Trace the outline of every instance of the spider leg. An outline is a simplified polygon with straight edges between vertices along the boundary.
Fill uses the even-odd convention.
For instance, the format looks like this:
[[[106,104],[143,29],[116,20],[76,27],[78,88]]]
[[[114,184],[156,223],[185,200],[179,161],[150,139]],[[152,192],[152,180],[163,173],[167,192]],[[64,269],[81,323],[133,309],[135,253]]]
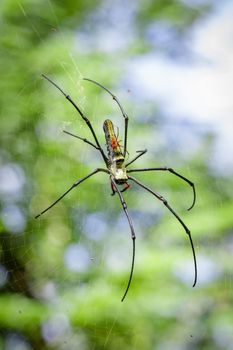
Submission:
[[[98,150],[100,150],[99,147],[96,146],[96,145],[89,141],[85,138],[80,137],[76,135],[65,130],[63,130],[63,132],[71,136],[81,140],[85,142],[86,143],[87,143],[93,147]]]
[[[112,191],[111,196],[114,196],[115,195],[116,191],[114,188],[114,186],[111,180],[111,176],[110,175],[110,179],[111,189]]]
[[[191,205],[188,209],[189,210],[190,210],[194,207],[196,200],[196,192],[194,183],[192,182],[188,179],[182,175],[178,173],[171,168],[167,167],[158,167],[156,168],[149,168],[135,169],[131,169],[127,170],[127,173],[134,172],[154,171],[168,171],[176,176],[180,178],[190,185],[192,187],[193,193],[193,201]]]
[[[127,205],[122,195],[120,190],[119,190],[113,177],[111,177],[111,183],[113,184],[115,191],[118,195],[129,224],[131,232],[131,235],[133,246],[132,262],[131,267],[129,278],[125,292],[121,300],[123,302],[127,294],[130,287],[134,269],[135,253],[135,241],[136,237],[132,221],[127,208]]]
[[[91,82],[95,84],[104,90],[111,95],[113,99],[117,104],[119,107],[123,117],[124,117],[125,124],[124,137],[124,157],[126,156],[127,150],[127,142],[128,124],[128,119],[129,119],[123,108],[118,99],[112,92],[105,87],[99,83],[93,80],[88,78],[84,78],[84,80]]]
[[[163,202],[163,203],[168,209],[176,218],[180,223],[183,227],[185,231],[189,238],[193,255],[194,267],[195,274],[194,279],[193,287],[195,286],[197,279],[197,269],[196,256],[194,246],[192,239],[190,230],[188,228],[182,220],[170,206],[165,198],[159,194],[155,192],[148,187],[146,186],[136,179],[130,176],[128,178],[133,181],[156,197],[158,199]]]
[[[126,167],[136,161],[136,160],[147,152],[147,149],[143,150],[135,151],[140,154],[136,156],[135,156],[132,160],[125,165],[125,167]]]
[[[122,190],[120,190],[121,193],[124,192],[130,188],[130,183],[129,185],[126,181],[125,186]],[[114,188],[114,186],[111,181],[111,189],[112,191],[111,196],[115,195],[116,191]]]
[[[86,176],[82,178],[77,181],[64,193],[55,201],[49,206],[37,215],[35,216],[35,220],[36,219],[42,215],[54,206],[64,197],[72,190],[80,184],[86,180],[90,177],[94,175],[99,172],[102,172],[109,173],[108,170],[100,168],[98,168]]]
[[[101,146],[100,145],[95,132],[90,121],[84,114],[78,106],[72,99],[69,95],[64,92],[58,85],[45,75],[43,73],[42,76],[58,89],[66,98],[74,107],[78,112],[84,121],[85,121],[91,132],[98,148],[104,160],[106,165],[108,164],[108,160]]]
[[[125,187],[119,192],[123,193],[124,192],[130,188],[130,183],[129,185],[126,181],[125,183]]]

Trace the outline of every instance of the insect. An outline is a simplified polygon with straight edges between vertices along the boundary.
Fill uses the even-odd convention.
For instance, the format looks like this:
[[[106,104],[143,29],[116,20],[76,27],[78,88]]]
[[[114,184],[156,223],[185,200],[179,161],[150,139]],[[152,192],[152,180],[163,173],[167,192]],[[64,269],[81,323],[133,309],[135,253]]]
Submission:
[[[124,119],[124,141],[123,146],[120,145],[117,138],[112,121],[108,119],[104,121],[103,128],[105,136],[107,149],[107,156],[100,144],[90,121],[71,97],[67,94],[54,82],[42,73],[43,77],[59,90],[74,107],[85,122],[91,133],[94,140],[94,143],[84,138],[65,131],[64,132],[87,143],[100,152],[101,155],[105,164],[105,168],[97,168],[86,176],[79,179],[55,201],[49,206],[37,215],[35,218],[39,217],[54,206],[72,190],[91,177],[100,172],[106,173],[109,177],[113,196],[117,193],[128,222],[131,234],[132,242],[132,258],[131,267],[128,280],[125,291],[121,300],[122,301],[125,299],[131,284],[134,269],[135,255],[135,240],[136,238],[134,226],[122,193],[130,187],[129,182],[130,181],[136,184],[151,194],[164,204],[168,210],[172,213],[182,226],[189,239],[192,251],[194,264],[194,278],[193,287],[195,286],[197,279],[197,266],[195,250],[190,231],[183,221],[169,204],[165,198],[129,174],[140,172],[162,171],[169,172],[187,183],[193,189],[193,200],[191,205],[188,210],[192,209],[196,200],[196,193],[194,183],[171,168],[167,167],[136,168],[130,169],[128,167],[147,152],[147,149],[143,150],[137,151],[138,154],[130,161],[126,163],[128,124],[129,119],[118,99],[111,91],[99,83],[91,79],[85,78],[83,79],[94,84],[107,92],[117,104]]]

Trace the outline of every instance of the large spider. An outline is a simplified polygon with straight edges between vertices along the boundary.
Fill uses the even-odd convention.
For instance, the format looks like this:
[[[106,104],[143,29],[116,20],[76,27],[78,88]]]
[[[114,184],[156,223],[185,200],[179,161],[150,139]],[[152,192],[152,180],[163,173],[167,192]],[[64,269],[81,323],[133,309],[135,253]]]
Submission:
[[[118,139],[115,133],[112,121],[108,119],[104,121],[103,128],[106,140],[107,152],[107,156],[105,153],[98,140],[95,132],[90,121],[70,96],[65,93],[60,87],[49,78],[43,74],[41,75],[58,89],[74,107],[78,112],[89,128],[94,139],[94,143],[86,139],[68,132],[64,131],[65,133],[77,138],[89,144],[100,152],[105,164],[106,168],[97,168],[89,174],[78,180],[64,193],[54,202],[34,218],[37,218],[43,214],[55,205],[72,190],[92,176],[100,172],[104,172],[110,176],[110,182],[113,196],[116,192],[117,193],[129,224],[133,246],[132,261],[128,282],[123,296],[121,300],[122,302],[124,300],[129,290],[133,274],[135,257],[135,241],[136,237],[134,227],[125,202],[122,192],[126,191],[130,186],[127,181],[132,181],[150,193],[163,203],[176,218],[180,222],[189,238],[193,255],[194,267],[194,278],[193,287],[195,286],[197,279],[197,267],[195,251],[190,231],[183,221],[168,203],[165,198],[142,183],[135,178],[129,175],[129,173],[151,171],[168,171],[188,183],[193,188],[193,202],[189,209],[193,208],[196,198],[195,187],[193,183],[185,177],[168,167],[158,167],[134,169],[128,169],[128,166],[135,162],[140,157],[148,151],[144,150],[137,151],[138,154],[130,161],[125,164],[125,158],[127,151],[127,143],[128,117],[116,96],[112,94],[112,92],[94,80],[84,78],[84,80],[94,83],[111,95],[114,101],[117,103],[124,118],[124,143],[123,147],[119,144]],[[124,188],[120,190],[118,185],[124,185]]]

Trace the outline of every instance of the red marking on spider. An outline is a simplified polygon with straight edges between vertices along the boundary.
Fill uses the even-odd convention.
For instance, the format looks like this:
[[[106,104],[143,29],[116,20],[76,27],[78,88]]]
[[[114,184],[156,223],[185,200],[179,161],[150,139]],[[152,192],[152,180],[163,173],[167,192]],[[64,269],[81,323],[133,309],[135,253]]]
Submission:
[[[124,184],[124,188],[120,191],[123,192],[124,192],[130,188],[132,186],[127,182],[125,183]],[[112,196],[115,195],[116,191],[117,192],[115,188],[115,187],[111,181],[111,185],[112,193],[111,194]]]
[[[128,185],[128,182],[125,182],[124,187],[121,191],[121,192],[125,192],[127,190],[131,187],[129,183]]]
[[[113,149],[118,148],[116,147],[120,146],[116,138],[114,137],[112,137],[111,140],[111,145]]]

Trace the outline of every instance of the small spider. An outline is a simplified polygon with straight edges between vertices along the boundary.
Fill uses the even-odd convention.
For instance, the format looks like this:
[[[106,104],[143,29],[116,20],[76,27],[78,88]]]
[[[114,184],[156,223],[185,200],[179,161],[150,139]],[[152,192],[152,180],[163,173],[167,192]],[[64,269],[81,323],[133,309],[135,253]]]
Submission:
[[[35,219],[39,217],[55,205],[72,190],[92,176],[100,172],[103,172],[109,175],[112,192],[112,196],[117,193],[129,224],[133,246],[132,261],[128,282],[123,296],[121,300],[122,302],[124,300],[129,290],[134,270],[135,252],[135,241],[136,237],[133,223],[128,211],[126,203],[122,194],[125,191],[130,187],[128,180],[132,181],[150,193],[163,203],[167,208],[176,218],[180,222],[189,238],[193,255],[194,265],[194,278],[193,287],[195,286],[197,279],[197,267],[195,251],[190,231],[183,221],[168,203],[166,199],[133,177],[129,175],[129,173],[151,171],[167,171],[180,178],[191,186],[193,191],[193,202],[189,209],[193,208],[196,198],[195,187],[193,183],[185,177],[168,167],[158,167],[134,169],[128,169],[128,166],[135,162],[140,157],[148,151],[144,150],[137,151],[137,155],[132,160],[125,164],[125,159],[127,151],[127,143],[128,117],[116,96],[110,91],[102,85],[95,81],[90,79],[85,78],[83,79],[95,84],[110,94],[119,107],[125,123],[124,132],[124,143],[123,147],[119,144],[118,139],[115,133],[112,121],[108,119],[104,121],[103,128],[106,140],[107,150],[107,156],[105,153],[98,140],[95,132],[90,121],[80,109],[70,96],[65,93],[60,87],[49,78],[43,74],[41,75],[58,89],[74,107],[78,112],[89,128],[94,139],[94,143],[86,139],[68,132],[64,131],[65,133],[77,138],[89,144],[100,152],[105,164],[106,168],[97,168],[89,174],[78,180],[64,193],[48,207],[35,217]],[[119,189],[119,185],[124,185],[124,189]]]

